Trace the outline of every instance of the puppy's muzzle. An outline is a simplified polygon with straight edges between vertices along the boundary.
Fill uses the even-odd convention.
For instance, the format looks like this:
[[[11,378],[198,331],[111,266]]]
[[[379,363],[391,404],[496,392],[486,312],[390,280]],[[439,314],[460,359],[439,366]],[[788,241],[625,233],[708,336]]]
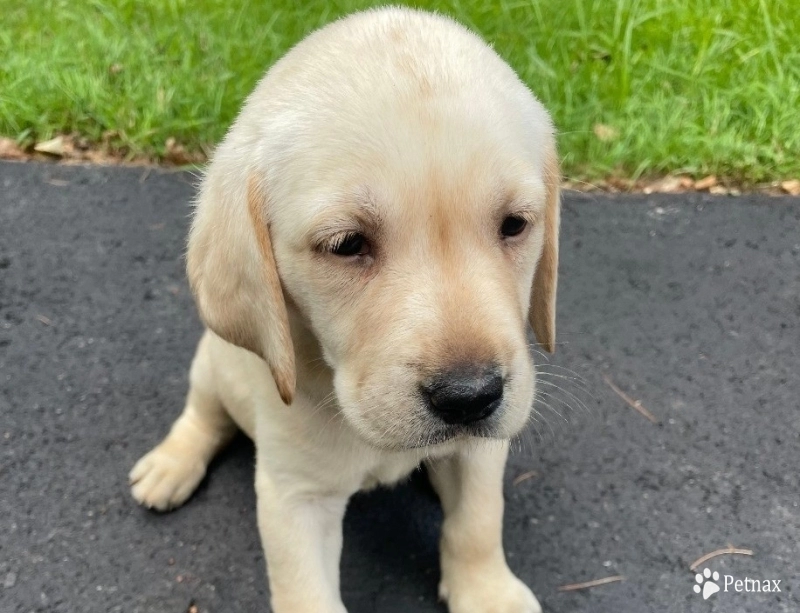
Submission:
[[[430,411],[436,416],[449,425],[466,425],[486,419],[495,412],[502,402],[504,382],[498,368],[494,366],[477,368],[473,366],[456,368],[440,374],[428,383],[421,386],[421,391]]]

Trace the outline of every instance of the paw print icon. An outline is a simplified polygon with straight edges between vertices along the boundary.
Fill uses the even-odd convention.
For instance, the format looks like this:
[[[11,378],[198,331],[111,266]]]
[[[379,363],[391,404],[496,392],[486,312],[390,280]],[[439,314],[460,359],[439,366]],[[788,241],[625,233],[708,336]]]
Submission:
[[[701,573],[696,574],[695,579],[696,583],[693,589],[695,593],[700,594],[702,593],[703,599],[706,600],[713,595],[720,591],[718,583],[720,576],[717,571],[712,572],[707,568]]]

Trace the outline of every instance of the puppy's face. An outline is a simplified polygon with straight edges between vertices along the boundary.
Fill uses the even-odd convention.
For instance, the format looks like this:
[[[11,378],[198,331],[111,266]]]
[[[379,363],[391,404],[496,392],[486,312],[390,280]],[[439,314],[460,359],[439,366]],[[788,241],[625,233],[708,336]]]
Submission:
[[[533,401],[534,375],[526,334],[533,278],[543,250],[548,201],[545,171],[493,137],[481,138],[473,131],[468,139],[435,138],[433,143],[407,141],[404,149],[392,155],[384,148],[354,154],[331,165],[328,160],[308,161],[303,171],[319,178],[308,191],[294,187],[291,205],[274,209],[270,231],[282,284],[319,341],[325,361],[333,369],[336,395],[345,418],[371,443],[386,448],[406,448],[430,445],[461,436],[510,437],[526,422]],[[454,144],[453,151],[436,149],[439,142]]]
[[[303,331],[290,329],[286,303],[317,339],[324,358],[334,373],[335,394],[344,416],[367,441],[384,448],[412,448],[463,436],[510,437],[522,427],[530,413],[534,392],[534,370],[525,336],[529,320],[540,343],[551,352],[554,344],[559,211],[558,174],[552,126],[547,113],[502,61],[470,37],[445,71],[435,68],[438,51],[406,54],[402,45],[388,50],[396,65],[390,72],[374,45],[367,45],[357,62],[343,46],[340,56],[316,53],[313,45],[294,51],[267,76],[216,153],[202,188],[189,243],[188,272],[203,320],[220,336],[261,355],[268,362],[283,400],[291,404],[296,382],[294,347]],[[420,38],[413,49],[429,44]]]

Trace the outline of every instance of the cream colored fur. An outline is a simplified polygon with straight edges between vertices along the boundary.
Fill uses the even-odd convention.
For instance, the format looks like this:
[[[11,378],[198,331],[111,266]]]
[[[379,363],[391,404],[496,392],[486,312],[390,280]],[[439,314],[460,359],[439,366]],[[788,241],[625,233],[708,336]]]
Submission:
[[[444,17],[397,8],[358,13],[312,34],[276,63],[257,87],[216,152],[202,184],[189,240],[188,274],[206,330],[193,361],[187,405],[165,440],[138,462],[130,474],[134,498],[146,506],[166,511],[185,502],[204,475],[209,462],[239,428],[255,441],[259,530],[265,547],[273,610],[277,613],[344,613],[339,588],[342,519],[349,496],[361,489],[396,483],[423,461],[444,508],[440,593],[452,613],[539,613],[537,598],[508,569],[502,547],[503,475],[509,440],[526,425],[533,401],[536,377],[525,334],[529,320],[541,345],[552,350],[555,338],[555,299],[558,261],[559,178],[552,124],[547,113],[505,63],[476,36]],[[419,398],[420,382],[453,366],[492,362],[500,367],[506,380],[501,408],[479,429],[446,427]],[[332,245],[355,232],[366,236],[370,252],[348,258],[332,253]],[[520,236],[501,237],[500,226],[510,214],[529,222]]]

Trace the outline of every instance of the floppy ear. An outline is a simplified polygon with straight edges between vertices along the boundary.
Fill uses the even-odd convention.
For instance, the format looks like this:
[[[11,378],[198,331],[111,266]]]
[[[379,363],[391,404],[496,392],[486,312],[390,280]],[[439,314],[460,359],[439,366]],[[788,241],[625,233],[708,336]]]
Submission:
[[[252,175],[246,185],[222,186],[209,177],[200,195],[189,239],[187,255],[187,272],[201,317],[208,328],[227,341],[256,353],[268,363],[282,400],[287,404],[292,403],[296,382],[295,359],[284,296],[279,278],[266,217],[267,195],[265,190]]]
[[[531,299],[530,322],[538,342],[547,351],[551,353],[555,351],[556,319],[556,303],[559,251],[560,204],[560,170],[554,146],[548,154],[544,164],[544,177],[547,199],[544,220],[544,243],[543,250],[535,272]]]

